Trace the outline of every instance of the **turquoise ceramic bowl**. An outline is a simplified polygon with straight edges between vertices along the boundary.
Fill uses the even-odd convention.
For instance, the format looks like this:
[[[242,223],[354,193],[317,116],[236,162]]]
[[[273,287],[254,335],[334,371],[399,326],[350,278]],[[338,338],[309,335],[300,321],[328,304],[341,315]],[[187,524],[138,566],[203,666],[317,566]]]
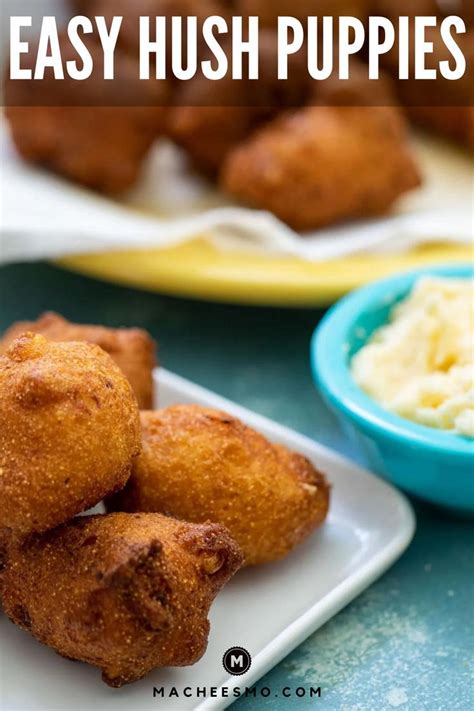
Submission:
[[[349,367],[351,357],[363,346],[374,330],[387,322],[389,313],[394,304],[407,296],[416,280],[422,275],[431,275],[466,278],[474,276],[474,267],[466,265],[427,268],[395,276],[372,284],[354,292],[336,304],[326,315],[314,333],[311,345],[311,362],[314,379],[323,397],[336,414],[348,436],[361,448],[371,469],[413,495],[431,503],[474,516],[474,441],[462,436],[417,424],[386,411],[360,389],[352,379]]]

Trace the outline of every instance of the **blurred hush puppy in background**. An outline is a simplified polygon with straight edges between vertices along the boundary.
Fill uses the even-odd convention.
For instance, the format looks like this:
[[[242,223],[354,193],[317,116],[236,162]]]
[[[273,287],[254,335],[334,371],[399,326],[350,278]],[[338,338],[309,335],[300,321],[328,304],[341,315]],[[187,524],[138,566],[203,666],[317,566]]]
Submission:
[[[90,80],[79,82],[66,78],[58,82],[47,72],[43,80],[11,81],[7,75],[5,79],[5,112],[16,148],[24,159],[40,165],[86,187],[109,194],[118,194],[130,188],[137,180],[145,157],[164,125],[168,88],[165,82],[139,80],[138,59],[117,50],[115,54],[115,79],[111,82],[103,79],[104,58],[100,43],[85,36],[84,41],[93,58],[94,70]],[[64,33],[60,38],[63,62],[74,60],[77,54]],[[24,67],[34,70],[35,51],[23,56]]]
[[[281,559],[325,520],[329,503],[329,487],[323,475],[304,457],[268,441],[261,435],[226,413],[194,405],[180,405],[153,412],[142,412],[143,452],[135,462],[131,478],[126,488],[107,501],[108,510],[139,511],[159,511],[187,521],[202,522],[208,520],[224,525],[243,550],[246,566]]]
[[[95,344],[99,346],[112,357],[129,381],[135,394],[140,409],[151,409],[153,402],[153,385],[152,372],[157,363],[156,358],[156,346],[150,335],[144,330],[136,328],[123,328],[115,329],[102,326],[71,323],[58,314],[51,312],[43,313],[35,322],[20,322],[13,324],[0,341],[0,354],[6,350],[11,342],[27,331],[41,334],[51,341],[60,342],[83,341]]]
[[[130,384],[108,354],[97,346],[80,342],[56,343],[47,341],[43,336],[29,333],[13,342],[0,359],[0,527],[19,534],[45,531],[98,503],[105,496],[122,487],[129,477],[132,460],[140,451],[141,439],[138,407]]]
[[[200,75],[190,82],[184,82],[176,89],[175,98],[176,105],[170,108],[168,115],[167,133],[172,140],[186,151],[196,169],[211,179],[216,177],[224,159],[231,150],[264,122],[269,120],[285,107],[299,105],[306,99],[308,92],[307,68],[301,54],[292,55],[289,61],[289,80],[284,82],[276,80],[276,70],[278,59],[277,33],[270,30],[261,30],[259,38],[259,54],[260,76],[258,81],[245,80],[237,81],[228,76],[223,79],[213,82]],[[222,47],[230,61],[232,44],[223,40]]]
[[[208,611],[217,593],[240,566],[243,559],[238,547],[223,527],[213,524],[194,525],[155,514],[118,514],[80,517],[46,534],[31,536],[22,541],[13,541],[4,555],[0,576],[5,612],[15,623],[64,656],[87,662],[102,669],[103,680],[111,686],[118,687],[141,678],[154,667],[184,666],[194,664],[205,653],[209,631]]]
[[[403,118],[398,109],[387,107],[312,106],[283,115],[255,133],[228,154],[221,173],[221,185],[229,194],[255,207],[268,210],[295,229],[303,231],[319,228],[344,219],[373,216],[385,213],[405,191],[416,188],[420,183],[420,178],[408,146]]]

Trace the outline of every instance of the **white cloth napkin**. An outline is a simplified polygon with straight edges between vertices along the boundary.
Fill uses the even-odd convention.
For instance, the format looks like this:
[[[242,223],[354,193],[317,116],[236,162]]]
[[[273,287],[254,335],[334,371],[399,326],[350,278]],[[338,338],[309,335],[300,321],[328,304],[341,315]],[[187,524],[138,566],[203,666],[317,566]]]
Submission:
[[[120,202],[102,197],[25,163],[18,157],[11,142],[6,124],[3,120],[0,124],[0,175],[2,194],[0,206],[0,262],[23,261],[118,249],[164,247],[204,235],[220,248],[251,250],[272,254],[294,255],[306,260],[320,261],[367,251],[401,251],[424,242],[446,242],[471,243],[473,236],[473,173],[471,160],[463,152],[431,140],[416,138],[414,146],[425,176],[424,187],[402,200],[393,215],[380,219],[350,223],[301,236],[269,213],[237,206],[191,172],[182,153],[170,144],[160,141],[150,156],[139,184]]]

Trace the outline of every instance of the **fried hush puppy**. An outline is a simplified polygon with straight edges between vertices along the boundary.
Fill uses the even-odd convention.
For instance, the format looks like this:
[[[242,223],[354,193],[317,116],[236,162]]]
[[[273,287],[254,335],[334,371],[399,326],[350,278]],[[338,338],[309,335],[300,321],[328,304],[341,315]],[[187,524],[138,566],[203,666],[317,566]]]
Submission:
[[[184,149],[194,168],[210,179],[215,178],[227,154],[242,140],[246,138],[254,127],[258,115],[257,108],[244,105],[244,91],[234,83],[231,87],[236,105],[218,105],[219,99],[216,95],[216,105],[200,105],[192,100],[194,95],[199,97],[197,101],[201,101],[204,97],[197,84],[190,84],[188,89],[182,91],[181,100],[189,99],[189,105],[180,105],[170,108],[167,133],[174,143]],[[212,88],[208,83],[206,89],[209,94]],[[226,84],[231,85],[230,79]],[[243,105],[238,105],[240,100]]]
[[[387,107],[312,106],[280,117],[253,135],[229,154],[222,169],[220,180],[222,187],[231,195],[253,206],[270,211],[296,230],[311,230],[345,219],[379,215],[387,211],[404,192],[416,188],[420,183],[420,178],[406,142],[404,121],[398,109]]]
[[[195,168],[210,178],[215,178],[227,154],[264,122],[272,118],[285,107],[297,106],[304,102],[308,94],[308,83],[306,65],[301,55],[291,55],[289,74],[292,79],[284,82],[276,80],[276,72],[278,51],[277,34],[270,30],[261,30],[259,44],[260,66],[260,77],[258,81],[237,81],[228,76],[214,83],[200,75],[191,82],[183,82],[175,93],[175,106],[169,109],[167,135],[187,152]],[[230,60],[231,54],[231,44],[224,42],[222,47]]]
[[[115,79],[112,83],[102,79],[104,59],[100,45],[86,36],[82,41],[87,41],[94,63],[94,72],[86,82],[79,82],[68,79],[57,83],[48,73],[42,81],[12,81],[6,75],[5,86],[5,110],[13,140],[18,151],[25,160],[35,163],[89,188],[109,194],[117,194],[126,190],[136,182],[144,159],[156,138],[163,130],[168,89],[165,82],[139,80],[138,59],[119,51],[115,52]],[[75,58],[74,51],[65,34],[60,36],[63,62]],[[24,55],[23,61],[26,68],[34,69],[35,51]]]
[[[123,328],[115,329],[97,325],[76,324],[68,321],[60,315],[53,312],[43,313],[35,322],[20,322],[13,324],[0,341],[0,354],[6,350],[11,342],[27,331],[41,334],[51,341],[57,342],[84,341],[98,345],[109,354],[129,381],[135,394],[140,409],[151,409],[153,401],[153,388],[152,371],[156,364],[155,343],[151,337],[146,331],[136,328],[129,329]]]
[[[181,519],[198,523],[208,520],[224,525],[243,550],[246,565],[254,565],[282,558],[324,521],[328,510],[329,488],[324,476],[305,458],[267,440],[261,435],[226,413],[194,405],[180,405],[153,412],[142,412],[143,452],[134,465],[132,476],[126,488],[106,502],[109,510],[140,511],[155,511],[169,514]]]
[[[108,354],[97,346],[80,342],[60,343],[48,342],[43,336],[29,333],[14,341],[0,359],[0,527],[18,534],[44,531],[60,524],[101,501],[103,497],[122,487],[129,477],[132,461],[141,449],[139,411],[130,384]]]
[[[92,190],[109,194],[122,193],[133,185],[138,178],[143,160],[154,141],[157,122],[149,120],[151,109],[146,107],[58,106],[10,106],[5,109],[13,140],[17,150],[24,160],[38,165]]]
[[[0,580],[3,584],[3,601],[6,614],[18,625],[65,657],[87,662],[101,669],[104,682],[115,687],[138,680],[155,667],[192,665],[205,653],[209,630],[208,611],[217,593],[241,565],[242,556],[237,545],[222,526],[211,524],[193,525],[156,514],[117,514],[79,517],[55,530],[12,543],[7,549]]]

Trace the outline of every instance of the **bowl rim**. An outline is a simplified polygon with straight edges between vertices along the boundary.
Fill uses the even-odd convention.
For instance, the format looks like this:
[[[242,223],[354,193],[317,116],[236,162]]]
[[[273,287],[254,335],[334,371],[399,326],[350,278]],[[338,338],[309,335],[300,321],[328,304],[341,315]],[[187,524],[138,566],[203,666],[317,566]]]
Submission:
[[[420,276],[431,276],[467,278],[474,277],[474,264],[464,264],[430,266],[392,276],[369,284],[352,292],[334,305],[326,314],[313,332],[310,348],[310,359],[313,378],[332,405],[361,428],[375,437],[380,437],[437,454],[447,454],[463,459],[470,459],[474,465],[474,440],[449,431],[433,428],[408,420],[385,409],[362,390],[353,380],[345,354],[348,348],[346,337],[348,330],[361,313],[378,301],[385,300],[390,302],[408,290]]]

